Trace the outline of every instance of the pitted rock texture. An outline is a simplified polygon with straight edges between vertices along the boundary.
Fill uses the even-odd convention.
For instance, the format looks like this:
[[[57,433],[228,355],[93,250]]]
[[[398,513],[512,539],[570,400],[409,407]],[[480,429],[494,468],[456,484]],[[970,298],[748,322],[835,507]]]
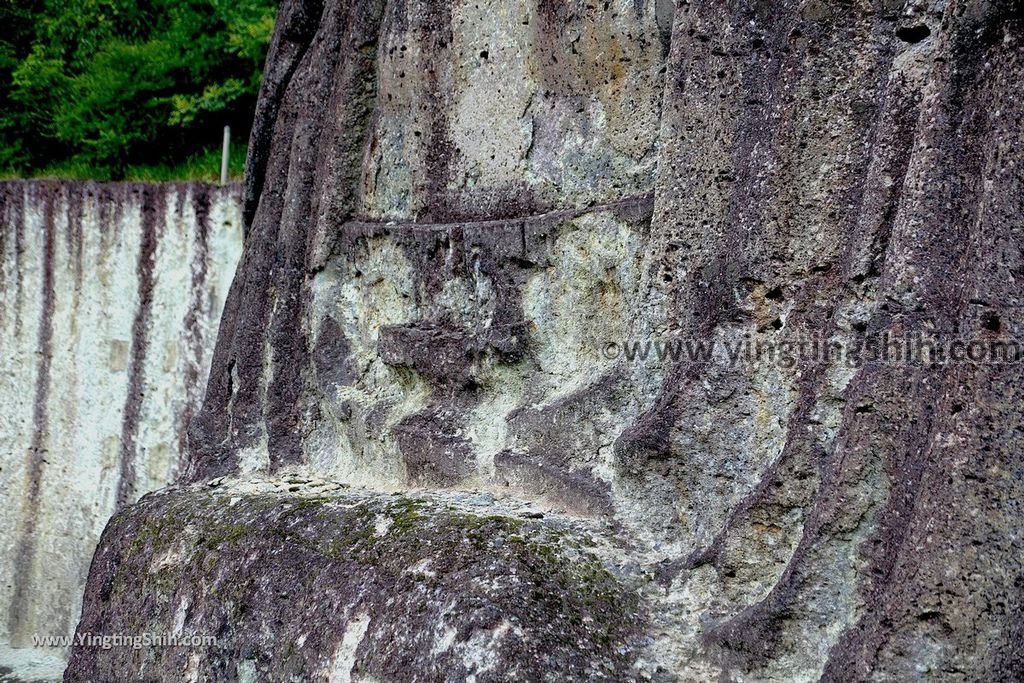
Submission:
[[[0,182],[0,437],[0,567],[1,643],[31,648],[34,637],[70,637],[76,625],[89,561],[103,527],[116,508],[174,480],[181,466],[186,427],[201,399],[216,336],[216,326],[242,244],[240,188],[191,184],[145,185],[41,181]],[[44,655],[63,654],[58,647]]]
[[[379,490],[472,488],[541,505],[601,526],[603,541],[637,563],[646,637],[627,653],[633,677],[663,680],[1014,680],[1024,675],[1021,550],[1021,363],[849,363],[842,357],[733,362],[723,354],[610,358],[607,343],[665,338],[780,346],[812,337],[850,345],[887,334],[1010,340],[1023,336],[1019,286],[1022,260],[1024,11],[1018,1],[782,2],[457,3],[286,2],[271,51],[254,131],[245,195],[248,230],[243,262],[228,302],[203,408],[190,427],[188,482],[246,475],[315,475]],[[83,615],[97,628],[115,618],[92,593]]]
[[[456,680],[505,681],[622,680],[630,674],[630,658],[644,622],[636,595],[611,574],[588,549],[595,542],[571,520],[536,519],[533,510],[496,509],[488,496],[417,497],[373,494],[294,478],[283,481],[204,485],[151,495],[111,520],[94,563],[89,589],[99,600],[80,626],[80,633],[150,633],[216,637],[216,642],[203,647],[76,649],[70,668],[80,680],[121,680],[127,670],[139,681],[161,681],[180,676],[187,680]]]
[[[627,336],[636,302],[642,239],[650,217],[651,201],[643,198],[584,210],[558,212],[518,220],[446,224],[379,224],[351,221],[340,228],[329,258],[310,284],[316,325],[313,358],[320,416],[307,442],[316,444],[318,473],[378,487],[501,486],[534,495],[544,493],[582,511],[611,510],[611,491],[600,469],[609,467],[614,427],[639,415],[641,401],[624,399],[636,380],[629,368],[618,368],[600,353],[602,340]],[[583,418],[572,436],[560,436],[553,422]]]

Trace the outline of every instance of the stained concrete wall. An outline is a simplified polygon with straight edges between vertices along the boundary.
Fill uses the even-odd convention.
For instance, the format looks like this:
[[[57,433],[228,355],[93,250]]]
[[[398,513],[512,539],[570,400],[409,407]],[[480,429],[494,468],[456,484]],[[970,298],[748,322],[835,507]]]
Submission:
[[[116,508],[170,482],[178,472],[186,426],[203,393],[219,316],[242,247],[240,189],[195,183],[155,185],[33,181],[0,182],[0,520],[0,611],[0,640],[17,647],[33,646],[33,636],[68,635],[74,632],[90,557],[104,525]]]

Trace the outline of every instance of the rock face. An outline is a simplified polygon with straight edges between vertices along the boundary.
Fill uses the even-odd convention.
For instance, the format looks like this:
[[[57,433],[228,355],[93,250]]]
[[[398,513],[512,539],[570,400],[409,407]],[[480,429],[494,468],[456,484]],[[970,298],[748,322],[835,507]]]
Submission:
[[[96,557],[88,591],[102,598],[103,608],[89,613],[80,626],[83,632],[146,633],[169,612],[181,616],[172,632],[187,638],[198,624],[218,641],[205,647],[134,649],[116,659],[86,648],[76,662],[75,673],[96,680],[121,680],[127,670],[139,680],[165,680],[172,674],[209,680],[343,680],[358,659],[360,675],[376,680],[463,679],[473,675],[482,680],[564,680],[563,671],[582,680],[618,680],[629,675],[632,663],[628,646],[640,639],[637,600],[585,548],[596,543],[575,520],[538,520],[485,496],[414,497],[353,495],[338,486],[293,479],[278,488],[254,481],[150,495],[128,514],[116,515],[108,528],[117,541],[105,545]]]
[[[198,407],[211,359],[216,325],[241,247],[241,189],[191,184],[158,186],[36,181],[0,183],[0,370],[0,503],[4,523],[0,529],[0,604],[5,618],[0,625],[0,642],[18,647],[33,646],[33,637],[69,637],[75,629],[89,560],[104,525],[116,508],[174,480],[179,470],[188,420]]]
[[[387,680],[587,678],[674,680],[1014,680],[1024,675],[1020,498],[1024,473],[1018,394],[1022,391],[1020,277],[1022,271],[1024,10],[1017,2],[610,3],[284,2],[258,108],[245,190],[246,245],[224,316],[205,400],[189,431],[187,477],[174,489],[124,512],[107,530],[93,566],[80,633],[189,632],[222,637],[219,649],[148,653],[77,647],[65,680],[154,679],[184,668],[191,680]],[[807,340],[849,350],[908,337],[936,348],[953,340],[1011,352],[951,363],[921,352],[887,359],[810,351]],[[293,495],[264,493],[292,477],[348,485],[312,514]],[[517,526],[515,509],[528,502],[568,530],[553,548],[548,525]],[[710,351],[635,355],[636,343],[667,340],[710,343]],[[411,540],[394,506],[421,497],[428,506]],[[465,510],[461,490],[496,497],[479,511]],[[228,502],[215,504],[204,482],[216,479]],[[244,630],[224,630],[244,604]],[[193,521],[181,522],[174,506],[195,507]],[[237,598],[217,595],[219,585],[240,586]],[[484,587],[510,585],[505,601]],[[551,561],[531,574],[539,551]],[[529,575],[535,588],[507,581]]]

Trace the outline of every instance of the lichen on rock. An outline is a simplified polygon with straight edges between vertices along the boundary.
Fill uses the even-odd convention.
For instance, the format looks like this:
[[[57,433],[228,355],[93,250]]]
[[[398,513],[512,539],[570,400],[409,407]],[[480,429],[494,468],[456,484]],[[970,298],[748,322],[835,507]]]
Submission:
[[[89,616],[80,624],[80,633],[165,634],[216,638],[204,647],[77,649],[70,667],[81,679],[115,680],[130,670],[141,680],[163,680],[167,671],[183,671],[196,680],[232,680],[244,666],[263,680],[619,680],[629,676],[632,656],[642,636],[644,616],[634,588],[613,577],[587,547],[594,542],[568,523],[515,515],[516,511],[460,505],[458,496],[372,493],[293,480],[277,482],[218,482],[154,494],[112,518],[94,562],[89,589],[97,599]]]

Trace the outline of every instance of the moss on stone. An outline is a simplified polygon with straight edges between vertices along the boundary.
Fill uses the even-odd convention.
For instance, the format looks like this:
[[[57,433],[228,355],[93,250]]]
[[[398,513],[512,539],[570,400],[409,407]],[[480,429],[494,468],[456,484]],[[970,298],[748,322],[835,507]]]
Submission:
[[[272,667],[284,677],[315,678],[317,654],[335,649],[351,615],[360,611],[372,615],[363,667],[390,679],[411,667],[423,671],[457,669],[463,660],[434,642],[440,623],[455,631],[460,648],[475,634],[488,634],[503,622],[523,636],[503,635],[490,644],[496,657],[533,658],[547,666],[624,672],[631,639],[639,632],[638,600],[593,558],[574,534],[546,523],[461,511],[440,501],[401,496],[341,494],[335,497],[304,498],[294,494],[240,496],[221,491],[197,490],[147,499],[115,526],[122,548],[106,567],[113,585],[108,601],[92,606],[96,629],[169,631],[183,602],[190,605],[186,626],[191,632],[216,633]],[[201,654],[203,661],[226,663],[242,654],[210,650]],[[139,662],[119,665],[119,670],[138,669]],[[173,547],[173,561],[159,559]]]

